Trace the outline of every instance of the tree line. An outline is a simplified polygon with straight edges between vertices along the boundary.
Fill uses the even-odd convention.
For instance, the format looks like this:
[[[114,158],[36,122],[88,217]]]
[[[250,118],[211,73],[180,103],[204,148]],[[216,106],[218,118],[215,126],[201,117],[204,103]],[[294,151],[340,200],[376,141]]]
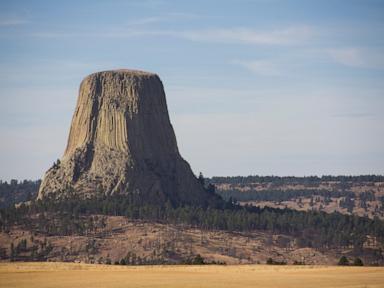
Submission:
[[[16,203],[22,202],[29,201],[35,198],[41,182],[41,180],[31,181],[33,180],[26,180],[20,181],[13,179],[9,182],[0,180],[0,207],[7,207]]]
[[[174,207],[169,201],[157,205],[151,204],[138,196],[129,198],[124,195],[118,195],[101,198],[83,199],[73,198],[58,202],[52,199],[34,201],[29,205],[22,205],[18,208],[12,207],[0,209],[0,227],[2,231],[8,231],[15,225],[19,225],[25,228],[52,235],[71,235],[75,234],[84,235],[97,229],[97,225],[103,225],[99,219],[89,218],[93,215],[108,215],[125,216],[131,219],[138,219],[171,224],[181,224],[208,230],[246,231],[262,230],[294,236],[303,247],[325,248],[336,247],[352,247],[357,250],[361,249],[368,236],[375,237],[379,243],[384,243],[384,222],[376,218],[372,219],[335,213],[329,214],[313,211],[305,212],[286,209],[262,208],[247,206],[243,207],[229,201],[223,202],[215,207],[179,206]]]
[[[324,175],[320,177],[318,176],[307,176],[303,177],[285,176],[267,176],[251,175],[249,176],[235,176],[217,177],[207,178],[207,181],[213,184],[240,184],[263,183],[273,183],[277,185],[301,184],[306,185],[317,185],[323,182],[339,182],[343,183],[349,182],[353,183],[370,182],[384,182],[384,175],[367,175],[351,176],[347,176],[339,175],[341,176]]]
[[[314,196],[321,196],[326,199],[330,199],[332,197],[339,198],[343,197],[348,198],[355,198],[356,196],[354,192],[350,191],[345,191],[318,189],[290,189],[284,190],[280,189],[276,189],[256,190],[252,189],[244,191],[237,189],[227,189],[225,190],[217,190],[216,192],[224,199],[229,200],[230,198],[235,199],[238,201],[287,201],[299,198],[301,197],[306,198],[310,198]],[[372,192],[364,192],[363,194],[368,193],[370,197]],[[368,198],[368,196],[363,195],[362,197]]]

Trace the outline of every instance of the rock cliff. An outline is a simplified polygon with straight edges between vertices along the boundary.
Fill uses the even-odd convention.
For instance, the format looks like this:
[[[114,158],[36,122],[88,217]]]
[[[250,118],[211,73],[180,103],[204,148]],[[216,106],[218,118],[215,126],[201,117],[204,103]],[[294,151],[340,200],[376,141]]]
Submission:
[[[139,196],[152,201],[164,201],[169,200],[174,203],[205,204],[216,197],[206,192],[192,172],[189,165],[180,155],[178,149],[174,132],[170,122],[162,82],[156,74],[146,72],[129,70],[116,70],[95,73],[90,75],[83,80],[80,86],[78,101],[72,121],[67,146],[61,161],[51,167],[46,173],[39,191],[38,199],[42,199],[48,195],[57,199],[75,196],[81,198],[98,197],[106,195],[122,194]]]

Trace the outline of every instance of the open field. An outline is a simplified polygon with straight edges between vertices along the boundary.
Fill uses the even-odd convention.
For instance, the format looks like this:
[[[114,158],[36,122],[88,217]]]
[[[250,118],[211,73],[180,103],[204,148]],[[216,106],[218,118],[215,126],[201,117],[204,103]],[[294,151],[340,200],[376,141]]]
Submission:
[[[384,267],[352,267],[318,266],[282,266],[248,265],[218,266],[214,265],[206,266],[126,266],[96,265],[69,263],[0,263],[0,287],[25,287],[32,288],[37,287],[41,288],[50,287],[69,287],[74,288],[79,287],[106,288],[111,287],[115,288],[124,287],[181,287],[185,288],[194,287],[296,287],[346,287],[363,288],[384,287]]]

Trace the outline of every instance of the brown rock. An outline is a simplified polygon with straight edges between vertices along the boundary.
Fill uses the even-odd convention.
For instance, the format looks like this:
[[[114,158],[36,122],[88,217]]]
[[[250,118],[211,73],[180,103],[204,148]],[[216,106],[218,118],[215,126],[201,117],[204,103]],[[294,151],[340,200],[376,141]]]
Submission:
[[[77,105],[73,117],[67,147],[59,165],[54,166],[47,171],[40,188],[38,199],[42,199],[48,195],[58,198],[63,198],[75,196],[82,198],[115,194],[138,195],[150,201],[164,201],[168,199],[174,203],[204,204],[214,197],[206,192],[193,174],[188,163],[180,157],[174,132],[169,119],[165,96],[162,82],[156,74],[139,71],[125,70],[116,70],[96,73],[88,76],[81,83]]]

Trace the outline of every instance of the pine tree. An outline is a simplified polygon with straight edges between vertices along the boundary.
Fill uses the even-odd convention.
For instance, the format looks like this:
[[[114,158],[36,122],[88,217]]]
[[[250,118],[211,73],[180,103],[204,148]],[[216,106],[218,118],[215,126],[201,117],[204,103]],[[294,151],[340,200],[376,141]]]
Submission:
[[[353,264],[355,266],[364,266],[363,261],[359,258],[355,258]]]
[[[338,265],[343,266],[348,266],[349,264],[349,262],[346,256],[342,256],[339,260]]]

